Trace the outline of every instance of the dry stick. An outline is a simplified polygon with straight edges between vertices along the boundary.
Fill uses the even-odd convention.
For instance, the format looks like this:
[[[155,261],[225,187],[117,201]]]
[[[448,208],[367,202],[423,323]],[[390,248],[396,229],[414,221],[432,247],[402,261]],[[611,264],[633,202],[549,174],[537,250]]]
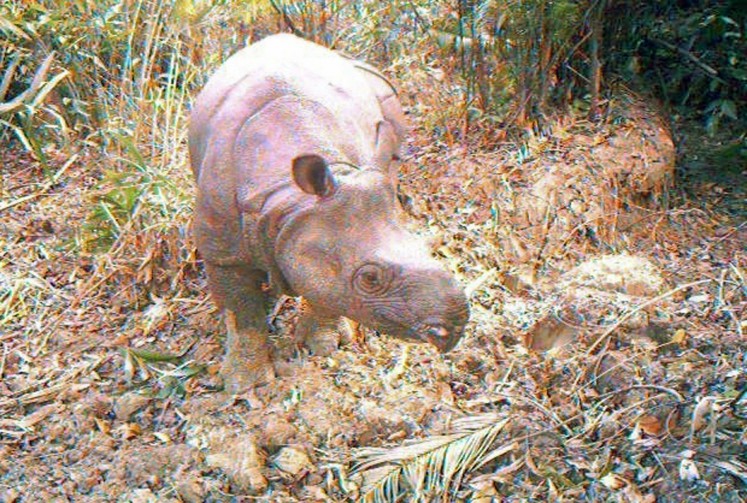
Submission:
[[[610,374],[620,367],[624,364],[629,362],[635,358],[635,356],[629,356],[608,368],[600,374],[598,373],[599,367],[605,354],[600,353],[595,364],[594,373],[594,380],[589,382],[578,388],[579,383],[587,373],[581,371],[574,381],[573,386],[573,391],[571,394],[577,395],[581,391],[590,387],[603,376]],[[657,345],[655,349],[658,350],[664,347],[669,346],[676,343],[668,342]]]
[[[7,102],[0,102],[0,115],[9,114],[14,112],[23,106],[27,99],[37,91],[41,86],[44,80],[55,55],[53,51],[45,59],[35,74],[29,87],[18,95],[13,99]],[[10,78],[9,74],[6,74],[5,78]],[[2,87],[6,86],[4,81],[2,86]],[[7,70],[11,71],[12,67]]]
[[[615,419],[616,421],[616,416],[621,416],[634,409],[656,400],[662,396],[664,396],[663,392],[662,394],[651,396],[618,410],[616,410],[610,414],[610,420]],[[617,429],[614,433],[609,436],[592,443],[593,444],[598,444],[602,442],[609,442],[610,440],[619,436],[632,425],[629,421],[628,423]]]
[[[591,355],[621,324],[638,312],[647,307],[673,295],[678,292],[698,285],[708,283],[714,281],[711,279],[706,279],[685,284],[680,286],[641,304],[634,309],[623,316],[597,339],[586,352],[587,355]]]
[[[45,332],[42,338],[38,352],[45,349],[54,329],[56,329],[58,325],[69,311],[77,307],[81,301],[105,282],[109,280],[117,271],[111,270],[97,281],[93,283],[94,277],[88,282],[83,292],[77,294],[65,311],[62,312],[45,326],[36,331],[39,333]],[[124,246],[124,242],[122,238],[126,230],[129,230],[133,224],[135,217],[140,209],[139,205],[130,219],[125,225],[125,231],[121,230],[116,242],[112,246],[109,251],[109,256],[115,256],[118,251]]]
[[[35,192],[6,203],[0,206],[0,213],[8,209],[28,201],[42,196],[57,183],[60,178],[67,170],[79,157],[79,153],[76,153],[71,156],[59,170],[53,175],[51,179],[46,182]]]
[[[747,221],[744,221],[737,226],[732,228],[732,229],[723,236],[715,240],[715,241],[720,243],[728,238],[733,234],[746,225],[747,225]]]
[[[724,295],[724,285],[726,278],[727,271],[725,268],[721,270],[721,274],[718,283],[718,296],[719,308],[724,310],[735,324],[736,331],[740,338],[743,336],[742,332],[741,325],[740,321],[729,306],[729,303],[725,300]]]
[[[550,410],[533,398],[524,396],[501,392],[497,392],[496,395],[502,396],[509,399],[517,399],[535,407],[537,409],[546,415],[550,420],[555,422],[557,426],[562,428],[568,436],[573,433],[568,424],[575,416],[564,421]]]
[[[714,78],[721,83],[725,83],[722,79],[718,77],[718,71],[712,67],[704,63],[690,52],[680,47],[663,40],[652,38],[651,40],[671,50],[673,50],[681,54]]]
[[[42,338],[37,354],[46,348],[48,341],[52,334],[62,320],[71,310],[76,308],[82,300],[88,297],[88,294],[92,292],[111,277],[117,271],[111,271],[101,278],[97,282],[75,297],[67,308],[57,316],[44,327],[38,330],[37,333],[45,332]]]
[[[13,405],[28,405],[45,401],[51,396],[63,391],[76,379],[86,372],[92,371],[96,369],[109,359],[111,355],[105,355],[87,365],[83,365],[75,369],[67,375],[64,375],[51,384],[44,383],[45,388],[34,391],[30,391],[41,386],[39,383],[30,386],[19,392],[14,393],[11,398],[0,400],[0,411],[5,411],[6,408]]]
[[[3,351],[2,360],[0,360],[0,381],[4,380],[3,379],[3,375],[5,371],[5,368],[7,356],[9,352],[8,348],[6,344],[3,344]]]
[[[684,398],[678,392],[673,389],[667,387],[656,385],[633,385],[607,393],[605,397],[608,397],[623,393],[635,389],[652,389],[667,393],[675,397],[679,403],[684,403]]]
[[[17,53],[7,69],[4,74],[2,82],[0,84],[0,103],[4,100],[11,83],[12,83],[12,77],[20,63],[20,53]]]

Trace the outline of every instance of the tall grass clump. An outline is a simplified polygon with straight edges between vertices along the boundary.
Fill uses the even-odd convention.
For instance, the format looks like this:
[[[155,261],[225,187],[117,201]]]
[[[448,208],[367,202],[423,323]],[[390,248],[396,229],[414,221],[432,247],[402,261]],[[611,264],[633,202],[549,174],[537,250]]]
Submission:
[[[0,10],[0,29],[6,35],[0,45],[4,74],[3,97],[10,103],[22,102],[2,115],[3,139],[10,142],[12,134],[38,159],[43,161],[51,150],[70,155],[84,151],[95,154],[97,162],[89,168],[101,178],[98,186],[90,191],[89,216],[77,243],[83,251],[107,251],[128,233],[167,228],[186,221],[190,192],[185,152],[186,118],[191,97],[202,83],[204,73],[219,62],[234,37],[222,41],[206,27],[219,26],[222,10],[205,2],[176,2],[153,0],[92,2],[79,0],[56,1],[41,0],[4,3]],[[43,71],[47,76],[39,91],[25,93],[24,89],[35,91],[34,77]]]

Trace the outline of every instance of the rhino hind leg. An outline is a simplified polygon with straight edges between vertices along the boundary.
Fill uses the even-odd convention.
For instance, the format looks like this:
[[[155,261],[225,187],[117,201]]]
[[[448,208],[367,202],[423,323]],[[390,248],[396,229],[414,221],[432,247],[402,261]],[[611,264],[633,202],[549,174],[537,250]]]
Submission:
[[[340,318],[336,316],[330,316],[324,313],[323,310],[316,308],[310,303],[306,299],[302,298],[300,303],[299,318],[295,330],[295,339],[297,343],[305,345],[312,354],[320,356],[328,356],[338,349],[340,343],[341,335],[339,328]]]
[[[225,354],[221,371],[226,391],[233,393],[238,393],[252,387],[268,383],[274,379],[275,373],[268,343],[268,332],[265,321],[265,311],[266,299],[261,286],[265,276],[263,272],[244,266],[220,266],[206,263],[210,290],[215,301],[224,312],[227,333],[225,347]]]

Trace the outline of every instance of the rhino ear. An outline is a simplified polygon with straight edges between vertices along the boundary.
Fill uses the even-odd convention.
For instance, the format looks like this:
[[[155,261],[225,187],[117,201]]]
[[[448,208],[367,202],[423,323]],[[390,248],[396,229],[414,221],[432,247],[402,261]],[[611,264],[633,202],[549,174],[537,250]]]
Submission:
[[[386,166],[393,160],[399,160],[399,139],[396,131],[393,125],[388,120],[382,120],[377,123],[376,130],[376,144],[377,160]]]
[[[333,194],[337,188],[337,184],[331,171],[327,163],[322,157],[312,154],[299,156],[295,158],[292,164],[293,178],[295,182],[304,192],[321,197],[327,197]]]

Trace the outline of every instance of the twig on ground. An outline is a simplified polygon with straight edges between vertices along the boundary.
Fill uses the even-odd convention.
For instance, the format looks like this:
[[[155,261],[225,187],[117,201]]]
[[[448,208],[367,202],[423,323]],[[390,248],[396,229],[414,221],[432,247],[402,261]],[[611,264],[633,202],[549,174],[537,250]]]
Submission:
[[[621,324],[640,311],[645,308],[673,295],[678,292],[698,285],[708,283],[714,281],[711,279],[706,279],[685,284],[675,288],[665,293],[647,301],[641,304],[623,316],[597,339],[589,348],[586,352],[587,355],[591,355]]]

